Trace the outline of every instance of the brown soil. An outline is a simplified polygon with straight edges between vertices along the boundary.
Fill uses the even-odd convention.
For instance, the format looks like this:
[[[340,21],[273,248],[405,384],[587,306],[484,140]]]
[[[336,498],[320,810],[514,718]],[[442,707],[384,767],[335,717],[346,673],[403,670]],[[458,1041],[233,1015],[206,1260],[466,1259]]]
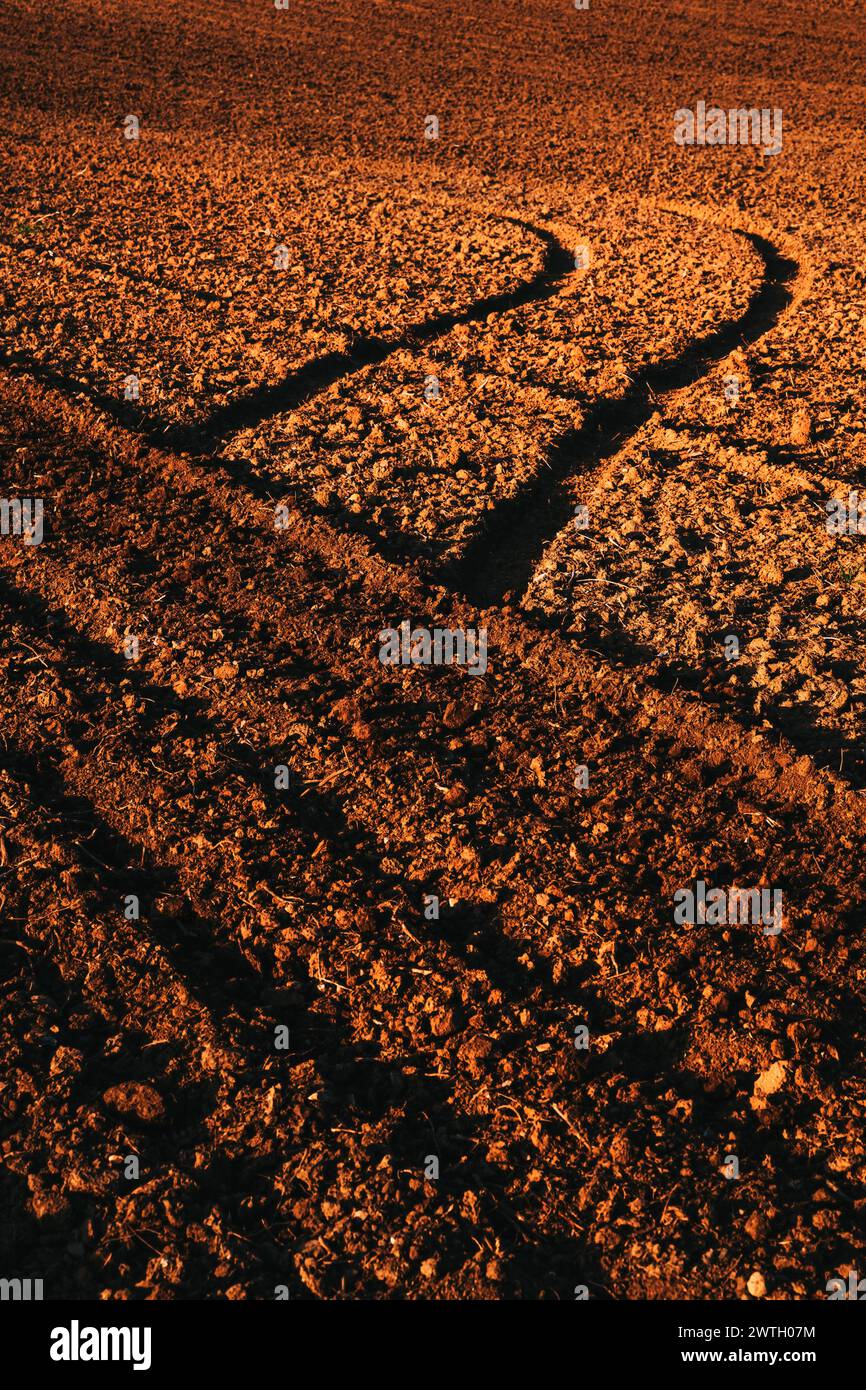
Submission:
[[[705,0],[668,7],[559,0],[300,0],[128,7],[116,0],[10,1],[0,22],[3,220],[0,236],[0,473],[3,498],[44,498],[45,540],[0,539],[0,965],[4,1069],[0,1083],[0,1275],[40,1276],[51,1298],[359,1298],[600,1298],[822,1298],[828,1279],[861,1265],[866,1205],[864,742],[866,573],[862,535],[828,535],[824,501],[866,486],[866,269],[862,19],[853,0],[738,10]],[[672,113],[697,103],[783,108],[784,150],[677,147]],[[488,671],[381,665],[379,632],[401,624],[488,629]],[[673,895],[696,882],[782,889],[785,926],[675,924]]]

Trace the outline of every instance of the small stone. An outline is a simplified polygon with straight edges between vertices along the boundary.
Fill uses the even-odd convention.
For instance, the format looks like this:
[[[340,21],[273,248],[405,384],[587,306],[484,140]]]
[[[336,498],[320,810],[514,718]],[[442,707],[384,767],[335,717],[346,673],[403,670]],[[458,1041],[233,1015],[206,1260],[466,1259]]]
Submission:
[[[781,1089],[785,1081],[788,1069],[786,1063],[782,1061],[775,1061],[769,1068],[760,1074],[755,1083],[754,1092],[755,1097],[764,1097],[774,1094]]]
[[[147,1084],[134,1082],[124,1082],[105,1091],[103,1097],[104,1103],[123,1115],[132,1116],[145,1123],[154,1123],[164,1118],[165,1108],[163,1099],[155,1089]]]
[[[765,1238],[769,1229],[769,1225],[765,1217],[762,1213],[756,1211],[749,1216],[745,1223],[745,1231],[751,1238],[757,1241]]]
[[[432,1015],[430,1021],[431,1032],[438,1037],[445,1037],[456,1031],[457,1023],[456,1015],[452,1009],[442,1009]]]
[[[810,442],[812,433],[812,424],[809,412],[802,406],[795,411],[791,424],[790,435],[790,442],[795,445],[805,445]]]
[[[49,1070],[52,1075],[73,1075],[80,1071],[84,1064],[84,1055],[79,1049],[62,1046],[57,1048],[51,1060]]]

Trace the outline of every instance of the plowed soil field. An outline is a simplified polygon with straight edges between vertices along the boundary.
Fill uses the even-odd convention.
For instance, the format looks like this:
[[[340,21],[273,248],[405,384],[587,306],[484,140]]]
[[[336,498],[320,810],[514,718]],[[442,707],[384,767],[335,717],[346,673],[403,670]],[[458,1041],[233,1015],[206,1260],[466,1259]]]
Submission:
[[[817,1299],[862,1262],[866,1205],[866,317],[864,15],[855,0],[766,6],[554,0],[160,0],[133,7],[116,0],[8,0],[0,17],[0,484],[5,532],[0,539],[0,1276],[43,1278],[46,1299]],[[783,144],[677,144],[674,113],[703,104],[783,113]],[[484,661],[383,663],[384,632],[485,633]],[[677,912],[701,888],[782,894],[779,919]],[[40,500],[39,532],[15,525],[15,499]],[[827,525],[833,499],[856,518],[842,533]]]

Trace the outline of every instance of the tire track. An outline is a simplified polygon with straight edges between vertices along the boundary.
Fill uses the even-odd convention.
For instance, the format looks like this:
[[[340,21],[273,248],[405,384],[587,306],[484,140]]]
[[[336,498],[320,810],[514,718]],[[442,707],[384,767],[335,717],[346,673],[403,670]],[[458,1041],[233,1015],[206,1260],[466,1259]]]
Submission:
[[[515,600],[522,595],[548,543],[567,525],[573,514],[573,498],[566,484],[594,469],[607,458],[620,453],[667,395],[692,385],[736,348],[754,343],[773,328],[794,298],[788,286],[798,272],[797,264],[766,238],[750,232],[737,232],[761,255],[765,268],[764,279],[745,313],[738,320],[723,324],[712,333],[689,343],[679,356],[669,361],[652,363],[641,371],[623,396],[598,400],[589,410],[581,426],[560,438],[533,479],[490,512],[483,528],[456,565],[437,576],[441,582],[448,582],[471,602],[483,608],[500,605],[509,592]]]
[[[585,469],[595,460],[616,459],[658,403],[653,396],[689,387],[742,342],[755,342],[807,293],[811,275],[801,276],[791,239],[772,240],[767,227],[743,226],[709,209],[646,199],[642,206],[720,226],[749,240],[763,256],[768,274],[743,317],[686,349],[676,360],[650,365],[625,396],[597,401],[583,427],[558,442],[546,467],[515,498],[502,501],[485,529],[458,565],[416,576],[378,551],[375,537],[355,538],[354,558],[363,573],[387,578],[389,589],[438,619],[474,622],[460,604],[499,606],[512,586],[520,593],[545,545],[570,520],[572,502],[567,489],[576,465]],[[347,520],[334,530],[329,520],[308,505],[291,502],[287,509],[299,517],[291,538],[308,550],[318,548],[327,559],[336,553],[345,559],[350,538],[359,525]],[[525,303],[557,293],[568,254],[552,234],[514,217],[507,218],[546,240],[546,268],[514,293]],[[340,378],[339,363],[328,358],[319,377],[313,362],[276,388],[297,405]],[[636,676],[602,671],[584,655],[568,661],[570,672],[590,681],[600,680],[615,701],[635,687]],[[273,502],[280,496],[279,480],[232,467],[223,459],[218,471],[233,484]],[[153,427],[161,447],[156,467],[165,470],[169,459],[209,486],[214,477],[213,465],[182,457],[177,445],[165,448],[165,422]],[[699,693],[685,699],[668,690],[665,697],[688,738]],[[723,714],[711,727],[715,739],[728,739],[737,754],[743,749],[739,720]],[[262,419],[282,408],[275,397],[256,392],[236,405]],[[455,315],[445,315],[418,327],[419,343],[449,332]],[[372,342],[360,352],[387,353],[412,343],[411,334],[394,346]],[[845,780],[828,774],[818,780],[822,800],[829,785],[844,795]],[[492,310],[487,299],[465,311],[467,321],[482,319]],[[692,746],[699,749],[710,725],[701,716]],[[528,613],[523,619],[540,635],[546,625]],[[766,739],[767,766],[775,763],[776,744]],[[369,363],[353,360],[342,363],[348,373]],[[214,419],[208,430],[214,447],[220,430]],[[61,378],[52,384],[65,392],[76,388]],[[628,434],[622,437],[619,413],[625,412]],[[506,639],[513,617],[501,628]]]
[[[342,1095],[341,1114],[345,1120],[360,1119],[367,1123],[392,1125],[391,1109],[396,1094],[392,1082],[402,1082],[403,1066],[386,1054],[379,1057],[353,1039],[353,1015],[340,1008],[342,1042],[335,1033],[330,1043],[315,1043],[319,1054],[318,1066],[332,1092],[331,1105]],[[449,1100],[447,1087],[417,1080],[410,1091],[389,1143],[393,1153],[411,1168],[419,1165],[424,1132],[431,1122],[442,1135],[442,1154],[457,1157],[454,1135],[472,1133],[478,1126]],[[116,820],[118,813],[106,802],[103,786],[94,768],[95,783],[86,764],[76,771],[64,765],[63,772],[80,795],[85,794],[102,810],[98,820],[94,811],[88,814],[100,837],[93,842],[100,856],[123,865],[133,861],[140,838],[135,824],[130,825],[134,843],[120,843],[116,829],[109,829],[101,814]],[[406,967],[406,949],[392,939],[383,920],[365,932],[364,960],[382,963],[391,975]],[[254,1074],[261,1072],[261,1063],[254,1060],[257,1051],[264,1058],[265,1046],[256,1047],[256,1038],[247,1031],[235,1037],[234,1059],[221,1048],[219,1066],[230,1072],[251,1064]],[[430,952],[432,943],[414,943],[420,950],[409,952],[409,959],[416,958],[429,987],[431,974],[442,975],[442,965]],[[127,795],[134,790],[135,769],[127,757],[121,756],[116,742],[111,751]],[[246,1011],[243,999],[227,979],[226,1006],[220,1015],[222,1023]],[[66,682],[83,656],[94,657],[94,649],[78,650],[75,646],[62,655]],[[445,1192],[459,1195],[473,1183],[468,1169],[461,1180],[455,1173],[445,1185]],[[38,724],[29,719],[21,728],[28,745],[38,746],[40,739]],[[234,885],[238,866],[232,861],[226,863],[222,875]],[[161,866],[148,855],[147,878],[159,876]],[[219,1110],[208,1118],[209,1130],[215,1129],[223,1112]],[[33,607],[33,595],[18,598],[18,608]],[[208,1001],[212,1004],[220,983],[210,980]],[[62,637],[56,622],[52,626],[53,642]],[[237,916],[239,904],[228,901],[231,916]],[[462,1244],[468,1252],[472,1246],[464,1236]],[[394,883],[384,885],[394,897]],[[212,958],[205,967],[210,979]],[[134,799],[141,801],[145,786]],[[6,592],[7,602],[16,596]]]
[[[531,663],[533,675],[551,689],[570,689],[591,698],[603,697],[612,709],[652,711],[660,732],[699,751],[711,744],[729,751],[745,777],[772,778],[776,794],[784,793],[790,806],[829,806],[842,834],[850,830],[860,809],[846,798],[844,784],[761,738],[756,738],[736,723],[709,716],[698,700],[650,688],[631,672],[600,672],[596,657],[537,629],[513,613],[490,619],[493,642],[499,651]],[[247,603],[242,575],[254,574],[260,613],[313,671],[330,685],[340,676],[333,698],[341,698],[369,674],[369,660],[363,653],[352,655],[352,638],[367,625],[372,637],[385,616],[396,618],[392,608],[379,608],[375,600],[364,618],[353,595],[348,611],[339,606],[327,616],[327,629],[334,636],[327,662],[321,662],[321,621],[297,616],[315,608],[315,587],[321,584],[336,593],[346,572],[370,579],[372,566],[365,551],[348,551],[345,541],[335,532],[328,543],[328,567],[317,573],[300,605],[287,606],[282,596],[282,569],[274,561],[274,545],[255,530],[240,524],[232,536],[234,553],[227,566],[221,558],[205,565],[207,601],[218,598],[223,613],[242,614]],[[429,594],[413,579],[380,563],[373,572],[377,590],[396,589],[410,612],[460,624],[473,621],[472,613],[430,605]],[[216,501],[223,510],[233,494],[216,493],[216,484],[193,473],[188,488],[185,464],[172,465],[171,485],[189,499],[184,508],[193,526],[199,508],[211,509]],[[152,504],[149,494],[139,498],[127,487],[123,495],[123,512],[133,533]],[[311,550],[304,526],[276,535],[288,551]],[[74,580],[72,588],[99,586],[99,567],[111,562],[110,547],[99,547],[105,558],[93,567],[92,578]],[[73,494],[65,494],[64,512],[73,519],[78,509]],[[164,464],[158,455],[144,462],[158,476]],[[115,476],[104,486],[120,506]],[[183,640],[181,608],[173,628],[178,639]],[[158,582],[163,593],[169,589],[170,568]],[[228,581],[237,562],[239,579],[233,591]],[[272,516],[263,506],[259,515],[272,524]],[[278,728],[281,715],[276,709],[271,727]],[[64,581],[55,584],[55,593],[63,597]],[[115,587],[123,581],[119,572],[111,581]],[[266,713],[258,696],[259,718]],[[185,603],[190,589],[180,591]],[[207,607],[200,621],[207,622]]]
[[[177,935],[171,941],[147,907],[134,924],[123,915],[124,893],[155,881],[143,871],[130,870],[131,846],[109,829],[81,797],[73,797],[39,734],[24,717],[6,723],[18,744],[7,741],[0,757],[18,897],[24,910],[23,948],[43,987],[32,1006],[38,1020],[48,1002],[55,1004],[53,1034],[45,1037],[44,1075],[30,1105],[4,1110],[6,1170],[28,1180],[28,1198],[40,1222],[67,1214],[90,1231],[88,1256],[44,1251],[44,1239],[34,1234],[30,1240],[49,1262],[39,1270],[53,1296],[97,1297],[111,1279],[111,1264],[125,1210],[139,1191],[157,1191],[176,1204],[180,1190],[188,1189],[180,1204],[188,1221],[207,1216],[209,1195],[205,1187],[195,1199],[187,1187],[212,1133],[232,1120],[231,1076],[238,1071],[239,1052],[221,1042],[214,1005],[219,1003],[220,982],[203,973]],[[134,1113],[113,1111],[107,1087],[138,1086],[144,1080],[164,1100],[166,1112],[160,1121],[145,1123]],[[153,1250],[128,1234],[130,1263],[139,1278]],[[37,880],[17,866],[35,853],[50,874]],[[140,1178],[128,1180],[117,1165],[132,1153],[141,1162]],[[18,1063],[30,1074],[38,1067],[30,1034]],[[10,1056],[6,1074],[11,1100],[23,1082]],[[104,1116],[102,1128],[79,1124],[84,1113]],[[76,1133],[81,1137],[75,1145],[60,1137]],[[58,978],[44,978],[49,965]]]
[[[0,351],[0,364],[10,373],[20,373],[72,396],[82,395],[116,422],[141,435],[153,445],[169,451],[200,454],[214,451],[239,431],[296,408],[328,388],[367,367],[378,366],[400,351],[418,348],[437,341],[460,326],[483,322],[491,315],[542,302],[557,293],[562,280],[574,268],[572,259],[553,234],[510,215],[499,218],[533,235],[544,247],[544,259],[540,271],[516,287],[485,296],[461,310],[445,311],[407,328],[398,338],[386,339],[370,335],[360,336],[348,351],[333,352],[314,358],[276,384],[261,387],[214,410],[208,418],[200,423],[179,425],[159,417],[131,410],[128,405],[86,383],[36,361],[30,354]]]
[[[827,786],[818,784],[816,791],[809,788],[802,769],[778,755],[769,771],[760,758],[756,761],[748,739],[741,731],[735,762],[736,772],[728,778],[747,787],[754,778],[759,784],[757,798],[760,804],[766,804],[767,794],[771,792],[774,806],[802,806],[807,797],[821,805],[829,798]],[[369,877],[373,864],[381,861],[381,837],[397,831],[408,810],[412,817],[413,836],[419,846],[425,845],[425,856],[429,864],[435,864],[438,856],[433,823],[433,838],[429,840],[429,804],[424,801],[407,806],[403,792],[382,792],[377,803],[381,825],[371,827],[369,810],[360,813],[368,818],[363,861],[358,862],[357,871],[362,880]],[[205,727],[231,755],[234,765],[247,768],[249,793],[253,793],[265,767],[285,755],[285,745],[272,742],[271,747],[257,748],[253,760],[238,744],[230,723],[232,707],[242,711],[247,703],[238,697],[250,684],[242,678],[233,694],[226,696],[208,696],[206,701],[209,711]],[[583,703],[585,685],[575,685],[573,663],[562,659],[561,644],[549,636],[541,644],[534,634],[518,622],[512,622],[507,635],[500,643],[506,650],[519,652],[523,660],[563,694],[572,692],[578,703]],[[30,586],[36,581],[49,599],[69,604],[69,595],[93,591],[93,579],[85,573],[74,573],[43,555],[38,568],[30,573]],[[347,646],[346,654],[341,654],[338,647],[328,665],[308,668],[318,683],[332,681],[336,670],[341,678],[340,692],[353,688],[363,677],[366,657],[352,657]],[[148,699],[155,695],[158,704],[178,711],[183,706],[171,692],[154,686],[147,675],[125,665],[118,656],[112,653],[108,664],[110,684],[115,685],[125,670],[134,675],[137,688]],[[629,702],[619,701],[616,717],[606,716],[601,724],[608,744],[613,748],[623,714],[633,721],[639,714],[645,725],[648,715],[646,699],[632,691]],[[521,679],[518,671],[509,673],[503,695],[515,710],[530,711],[538,707],[538,690]],[[285,710],[253,694],[257,728],[272,738],[285,723]],[[666,696],[660,691],[656,698],[658,708],[648,712],[655,717],[671,744],[682,744],[682,733],[677,712],[668,710]],[[333,811],[326,811],[324,816],[318,813],[313,824],[330,842],[347,840],[345,820],[333,820]],[[406,741],[407,731],[405,724],[401,730],[385,733],[376,752],[387,761],[399,759],[401,747]],[[701,734],[702,753],[719,767],[724,763],[727,749],[713,748],[713,727],[704,722]],[[173,615],[166,613],[169,635],[180,637],[194,611],[187,600]],[[85,622],[95,637],[103,620],[98,606],[90,598]],[[338,761],[324,749],[324,765],[328,778],[342,774],[343,781],[348,780]],[[308,718],[317,716],[317,702],[302,694],[292,697]],[[108,659],[103,644],[78,653],[86,661],[95,655],[99,664],[104,665]],[[221,592],[220,572],[215,568],[208,583],[208,603]],[[496,823],[508,828],[513,820],[506,803],[502,803],[497,812]],[[415,726],[409,740],[414,748],[424,748],[424,738],[419,726]],[[378,882],[378,893],[385,898],[393,892],[393,879]],[[402,911],[410,920],[418,906],[404,896]],[[153,582],[161,590],[165,590],[171,569],[165,575],[155,574]],[[94,573],[106,575],[98,549],[94,557]],[[440,711],[451,687],[441,686],[436,704]],[[314,646],[317,630],[315,625],[303,634],[303,639]],[[120,572],[109,572],[114,593],[119,592]],[[840,848],[840,860],[847,865],[843,878],[850,883],[848,858]],[[486,797],[494,792],[498,782],[487,779]],[[148,739],[142,741],[138,754],[139,762],[145,757]],[[422,888],[434,890],[436,882],[418,883],[419,896]],[[235,649],[237,656],[243,657],[247,646],[242,642]],[[397,707],[406,713],[405,698],[400,696]],[[814,850],[820,852],[823,838],[814,840]],[[280,622],[278,605],[273,611],[276,624]],[[539,754],[544,754],[545,734],[539,745]],[[77,622],[78,601],[71,605]],[[228,877],[232,870],[227,862],[224,873]],[[592,669],[596,665],[585,656],[584,660]],[[347,626],[347,636],[355,626],[354,621]],[[207,621],[203,613],[196,627]],[[125,508],[131,519],[134,506]],[[249,654],[256,660],[254,643]],[[350,835],[354,838],[358,833],[353,825]],[[262,611],[268,611],[266,603],[262,602]],[[81,548],[80,540],[72,547]],[[196,717],[201,718],[196,703]],[[598,697],[597,683],[593,694]]]

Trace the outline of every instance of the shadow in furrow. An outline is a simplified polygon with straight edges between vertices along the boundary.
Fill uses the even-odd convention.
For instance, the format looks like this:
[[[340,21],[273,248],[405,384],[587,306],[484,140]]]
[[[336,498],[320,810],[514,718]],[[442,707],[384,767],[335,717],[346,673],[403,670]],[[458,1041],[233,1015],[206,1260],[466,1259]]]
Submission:
[[[88,891],[103,913],[121,918],[125,895],[133,892],[142,902],[142,920],[136,927],[128,926],[146,945],[162,953],[190,992],[190,1014],[196,1014],[196,1000],[217,1023],[231,1023],[234,1034],[246,1029],[245,1044],[256,1038],[262,1048],[261,1034],[237,1013],[240,1006],[256,1004],[262,982],[240,952],[213,933],[211,924],[196,915],[187,903],[174,916],[167,916],[150,905],[162,894],[177,892],[176,869],[159,864],[104,820],[92,802],[68,786],[51,745],[39,752],[7,740],[0,765],[28,785],[31,798],[64,821],[64,839],[87,859]]]
[[[396,339],[362,336],[345,352],[333,352],[314,358],[276,384],[259,387],[247,395],[218,406],[205,421],[179,424],[138,411],[135,407],[70,376],[50,368],[24,353],[0,353],[0,364],[12,372],[20,372],[70,395],[82,395],[124,427],[142,435],[154,446],[172,452],[210,453],[240,430],[253,427],[274,416],[296,408],[335,383],[363,369],[379,365],[395,353],[432,343],[462,325],[483,322],[489,315],[501,313],[552,297],[573,266],[572,258],[552,233],[514,217],[500,218],[539,239],[545,246],[544,262],[538,273],[512,289],[487,295],[461,310],[446,311],[408,328]]]
[[[535,275],[512,290],[487,295],[462,310],[444,312],[408,329],[397,339],[385,339],[369,336],[362,337],[347,351],[326,354],[309,362],[277,384],[259,388],[246,396],[220,407],[200,426],[186,426],[168,433],[167,442],[176,448],[212,448],[240,430],[254,426],[273,416],[296,408],[333,384],[362,369],[380,364],[397,351],[418,347],[443,337],[460,325],[481,322],[489,316],[544,300],[556,293],[559,283],[573,267],[570,257],[553,234],[513,217],[503,219],[545,243],[544,265]]]
[[[694,383],[735,348],[755,342],[773,326],[793,298],[787,284],[796,276],[799,267],[767,239],[751,233],[736,233],[752,244],[765,263],[765,276],[744,314],[736,321],[723,323],[713,333],[690,343],[674,360],[649,364],[621,397],[602,399],[592,407],[580,428],[569,431],[555,443],[544,465],[533,478],[490,512],[484,528],[457,562],[445,566],[437,578],[479,607],[495,606],[508,595],[522,596],[547,545],[569,522],[574,504],[567,482],[619,451],[657,409],[657,398]]]

